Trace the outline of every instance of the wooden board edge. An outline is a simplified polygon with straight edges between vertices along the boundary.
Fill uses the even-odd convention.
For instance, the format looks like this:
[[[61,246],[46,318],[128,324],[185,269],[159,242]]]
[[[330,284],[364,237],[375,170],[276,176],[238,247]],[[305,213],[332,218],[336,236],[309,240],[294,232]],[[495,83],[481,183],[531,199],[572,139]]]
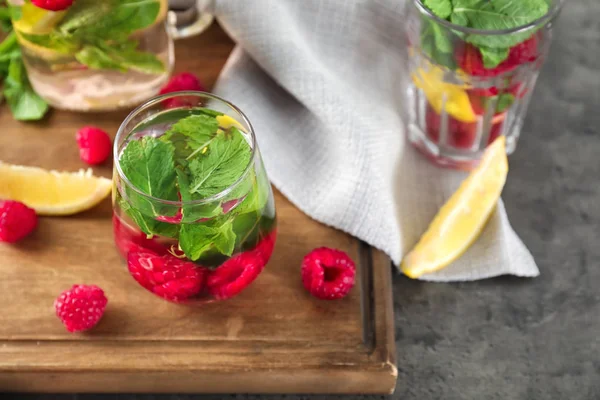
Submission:
[[[368,250],[371,253],[370,258],[373,266],[375,303],[376,317],[376,330],[375,352],[379,352],[378,357],[383,363],[383,369],[387,370],[393,380],[393,384],[390,388],[390,394],[394,392],[396,388],[398,374],[396,345],[395,340],[395,324],[393,300],[392,275],[392,270],[393,266],[390,258],[383,252],[368,246]]]
[[[394,392],[398,376],[394,335],[394,316],[391,281],[391,265],[389,257],[361,242],[360,246],[361,266],[369,269],[368,288],[365,292],[371,305],[372,329],[372,347],[365,341],[365,352],[359,357],[336,363],[335,354],[327,354],[333,363],[324,365],[287,366],[271,364],[274,368],[263,368],[252,371],[238,368],[222,368],[218,370],[206,370],[187,368],[123,370],[90,369],[78,370],[71,368],[49,368],[21,365],[22,370],[6,369],[0,370],[0,390],[15,392],[41,392],[64,393],[86,392],[111,393],[125,392],[152,393],[276,393],[339,394],[390,394]]]
[[[41,373],[17,373],[0,375],[0,387],[4,390],[10,386],[10,392],[29,393],[197,393],[223,393],[316,394],[390,394],[396,378],[389,374],[389,370],[362,371],[342,369],[326,370],[317,369],[297,371],[253,371],[239,372],[229,375],[204,373],[200,374],[191,373],[166,374],[158,372],[144,373],[123,373],[73,372],[57,375]]]

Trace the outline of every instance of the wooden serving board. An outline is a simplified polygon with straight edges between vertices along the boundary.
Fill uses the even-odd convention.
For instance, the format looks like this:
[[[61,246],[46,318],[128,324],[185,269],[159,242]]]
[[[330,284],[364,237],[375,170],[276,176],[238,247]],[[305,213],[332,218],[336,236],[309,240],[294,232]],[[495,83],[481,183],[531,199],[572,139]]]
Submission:
[[[76,216],[63,218],[42,218],[36,233],[16,245],[0,245],[0,391],[97,392],[191,392],[326,393],[390,393],[396,385],[396,375],[390,262],[387,257],[343,233],[314,222],[276,192],[279,221],[279,237],[273,258],[258,280],[242,294],[228,301],[197,307],[174,305],[159,299],[138,286],[129,275],[113,244],[110,200],[106,201],[94,209]],[[78,114],[54,111],[42,123],[26,124],[14,122],[7,110],[1,109],[0,161],[72,171],[82,168],[74,138],[75,131],[84,124],[97,124],[113,134],[127,113],[95,114]],[[300,265],[303,255],[318,245],[336,247],[349,253],[359,268],[357,286],[346,299],[330,302],[316,300],[303,289],[300,278]],[[53,301],[60,292],[76,283],[95,284],[105,289],[109,302],[105,316],[94,330],[87,334],[68,334],[54,314]],[[215,25],[203,36],[177,43],[178,69],[199,73],[206,83],[212,84],[233,46],[232,41]],[[111,177],[111,164],[95,168],[95,174]]]

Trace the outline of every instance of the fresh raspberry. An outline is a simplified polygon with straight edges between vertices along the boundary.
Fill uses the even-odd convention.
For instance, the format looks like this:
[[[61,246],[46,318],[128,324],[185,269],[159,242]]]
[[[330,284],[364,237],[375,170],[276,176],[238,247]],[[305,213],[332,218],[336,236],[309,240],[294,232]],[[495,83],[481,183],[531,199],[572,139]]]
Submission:
[[[147,251],[141,252],[129,252],[127,259],[129,272],[140,285],[159,296],[168,300],[179,302],[186,300],[202,291],[205,278],[204,268],[201,267],[192,262],[179,259],[171,255],[160,256],[155,253]]]
[[[54,305],[57,315],[69,332],[79,332],[88,330],[95,326],[100,320],[104,313],[108,301],[102,289],[94,285],[75,285],[70,289],[65,291],[55,300]]]
[[[460,46],[457,48],[456,55],[457,62],[461,69],[465,71],[468,75],[483,77],[493,77],[506,72],[515,67],[507,64],[507,60],[500,64],[494,68],[485,68],[482,56],[478,48],[470,44],[465,44],[465,46]]]
[[[472,147],[476,138],[477,123],[472,123],[462,122],[453,118],[448,115],[448,145],[461,149],[467,149]],[[426,111],[426,116],[427,136],[435,143],[439,143],[439,139],[441,130],[441,118],[433,108],[428,105]]]
[[[110,156],[112,144],[110,138],[106,132],[99,128],[92,126],[86,126],[77,131],[76,138],[80,151],[80,158],[85,162],[91,165],[99,164],[105,161]]]
[[[40,8],[51,11],[59,11],[64,10],[68,8],[73,4],[73,0],[31,0],[32,4]]]
[[[169,249],[154,238],[150,238],[143,232],[130,226],[122,221],[116,214],[113,214],[113,232],[116,246],[124,258],[126,258],[130,252],[135,252],[150,251],[162,255],[168,254]]]
[[[172,77],[169,81],[160,91],[160,95],[183,91],[206,91],[200,80],[195,75],[188,72],[184,72]],[[175,97],[164,101],[165,108],[172,108],[195,105],[193,99],[187,99],[184,97]]]
[[[494,77],[506,72],[510,71],[522,64],[532,62],[536,60],[538,56],[538,42],[536,37],[532,36],[531,38],[511,48],[507,59],[494,68],[485,68],[482,56],[478,48],[470,44],[458,47],[455,55],[458,65],[469,75],[484,77]]]
[[[490,135],[488,141],[488,145],[495,141],[496,138],[499,137],[502,132],[503,126],[505,122],[505,121],[504,117],[498,122],[493,122],[493,123],[490,130]]]
[[[261,239],[256,247],[252,251],[263,260],[263,268],[267,264],[273,252],[276,240],[277,234],[277,230],[273,229],[270,233]]]
[[[15,201],[0,201],[0,242],[14,243],[22,239],[32,232],[36,228],[38,221],[35,211],[22,203]]]
[[[520,83],[516,83],[509,87],[508,92],[517,98],[521,99],[525,97],[525,96],[528,92],[528,88],[527,87],[523,88],[523,85]]]
[[[510,49],[508,59],[504,62],[513,65],[520,65],[526,63],[531,63],[537,60],[538,56],[538,38],[534,35],[529,39],[514,46]]]
[[[252,283],[258,277],[264,266],[263,259],[260,254],[250,251],[239,254],[228,260],[212,272],[209,276],[207,282],[207,286],[209,293],[217,299],[222,300],[231,298],[238,294]]]
[[[320,299],[327,300],[339,299],[345,297],[350,291],[355,283],[356,268],[354,262],[347,254],[342,251],[334,249],[322,247],[312,251],[304,257],[302,265],[302,281],[305,288],[314,296]]]
[[[476,144],[477,134],[477,123],[468,123],[459,121],[449,116],[448,119],[448,145],[457,149],[470,149]],[[441,123],[441,118],[432,107],[428,106],[426,112],[427,135],[434,143],[438,143],[439,139]],[[506,112],[496,114],[492,120],[492,124],[490,130],[490,136],[488,140],[488,145],[499,136],[502,131],[503,126],[506,115]]]

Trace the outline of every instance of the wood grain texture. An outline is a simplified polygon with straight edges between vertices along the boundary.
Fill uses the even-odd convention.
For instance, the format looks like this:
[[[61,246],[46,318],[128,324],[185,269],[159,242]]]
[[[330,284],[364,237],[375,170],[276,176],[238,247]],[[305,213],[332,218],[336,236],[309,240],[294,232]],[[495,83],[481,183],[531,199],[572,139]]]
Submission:
[[[178,306],[163,301],[140,288],[129,275],[113,244],[110,200],[81,215],[64,218],[42,218],[36,232],[18,245],[0,245],[0,303],[4,304],[0,316],[0,391],[101,392],[155,392],[388,393],[395,387],[396,375],[389,259],[383,255],[343,233],[314,222],[276,192],[279,227],[278,242],[272,260],[256,282],[242,294],[228,301],[197,307]],[[7,110],[2,108],[0,120],[4,132],[0,135],[0,161],[70,171],[82,168],[74,138],[75,132],[82,125],[95,124],[114,134],[127,113],[83,114],[53,111],[45,121],[33,125],[14,122]],[[348,252],[360,268],[357,286],[347,298],[334,302],[319,301],[308,295],[301,285],[299,268],[303,255],[316,246],[336,247]],[[105,290],[109,299],[108,309],[101,323],[89,334],[75,335],[67,333],[53,313],[53,300],[60,292],[76,283],[97,284]],[[177,43],[177,70],[195,72],[211,87],[234,44],[216,24],[204,35]],[[96,174],[110,177],[111,164],[94,169]]]

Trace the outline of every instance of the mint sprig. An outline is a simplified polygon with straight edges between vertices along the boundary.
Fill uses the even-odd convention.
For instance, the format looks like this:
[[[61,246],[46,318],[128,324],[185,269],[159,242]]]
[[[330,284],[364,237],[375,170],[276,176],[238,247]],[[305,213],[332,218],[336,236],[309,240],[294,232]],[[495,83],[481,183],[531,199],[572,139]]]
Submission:
[[[121,155],[120,160],[121,169],[132,185],[147,195],[163,200],[178,201],[178,191],[176,185],[176,174],[173,160],[174,149],[172,144],[161,141],[153,137],[147,136],[139,140],[133,140],[129,142]],[[177,233],[173,225],[162,223],[155,218],[162,215],[173,216],[178,211],[171,207],[161,206],[160,202],[150,199],[138,193],[127,185],[121,185],[130,206],[126,211],[144,232],[149,235],[153,234],[171,237],[176,237]]]
[[[123,71],[133,70],[150,74],[160,74],[166,70],[166,66],[152,53],[137,50],[138,43],[129,37],[135,32],[148,27],[154,24],[160,10],[160,2],[156,0],[77,0],[68,10],[64,18],[50,34],[41,34],[22,33],[25,39],[37,45],[62,54],[75,57],[81,64],[93,69],[105,69]]]
[[[2,93],[10,109],[13,116],[16,120],[27,121],[38,120],[42,118],[48,110],[48,105],[32,88],[28,78],[17,41],[16,34],[12,30],[0,45],[0,70],[3,80],[3,86]]]
[[[234,249],[252,240],[258,239],[263,213],[269,198],[269,183],[262,169],[262,165],[258,166],[259,175],[253,170],[223,198],[209,202],[192,203],[222,192],[238,181],[251,161],[252,150],[243,133],[235,127],[220,127],[216,118],[221,113],[204,109],[182,118],[158,138],[146,136],[139,140],[130,140],[120,157],[121,168],[132,184],[144,193],[163,199],[174,200],[180,197],[184,204],[181,210],[181,224],[165,224],[157,220],[167,211],[171,217],[175,214],[173,208],[161,209],[156,202],[150,202],[134,191],[121,188],[127,198],[123,211],[128,214],[145,233],[171,237],[179,240],[179,245],[189,259],[203,263],[209,263],[233,255]],[[167,114],[180,112],[176,110]]]
[[[529,24],[544,16],[548,12],[549,4],[548,0],[451,0],[423,0],[423,4],[427,7],[438,17],[449,21],[457,25],[485,31],[490,30],[501,30],[512,29]],[[427,55],[440,64],[448,66],[447,55],[453,53],[447,51],[448,43],[452,43],[454,37],[461,38],[479,48],[482,54],[484,62],[486,68],[494,68],[507,59],[510,48],[526,40],[532,35],[532,31],[517,33],[498,35],[472,34],[464,35],[439,25],[433,21],[429,21],[429,23],[424,25],[421,38],[423,48]],[[437,26],[440,31],[432,33],[431,23]]]

